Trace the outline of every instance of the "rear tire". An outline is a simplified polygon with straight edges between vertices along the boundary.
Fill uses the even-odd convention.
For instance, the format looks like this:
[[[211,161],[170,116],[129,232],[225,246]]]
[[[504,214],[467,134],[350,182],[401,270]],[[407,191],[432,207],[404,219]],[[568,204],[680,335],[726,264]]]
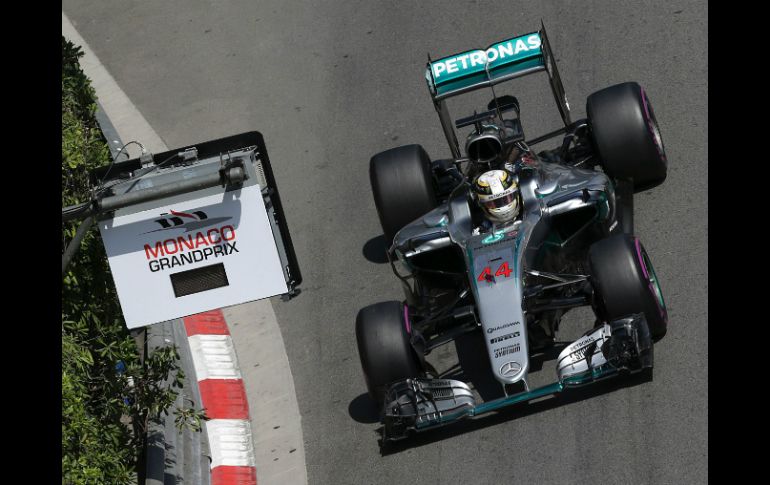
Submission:
[[[421,145],[407,145],[382,152],[372,157],[370,163],[370,178],[375,204],[388,247],[392,244],[395,234],[406,225],[438,206],[430,170],[430,158]]]
[[[367,306],[359,311],[356,321],[356,333],[359,355],[369,395],[377,404],[382,404],[387,387],[391,383],[408,378],[418,377],[421,373],[421,367],[410,341],[410,326],[407,321],[408,309],[401,302],[389,301]]]
[[[638,238],[627,234],[618,234],[594,243],[589,249],[589,265],[591,272],[591,280],[594,287],[600,312],[609,321],[636,313],[644,313],[654,342],[661,339],[666,333],[668,317],[660,286],[649,258]]]
[[[587,115],[593,138],[603,168],[608,175],[616,179],[627,179],[633,181],[635,193],[660,185],[667,177],[667,158],[657,122],[650,102],[643,88],[637,82],[628,82],[608,87],[590,95],[587,100]]]

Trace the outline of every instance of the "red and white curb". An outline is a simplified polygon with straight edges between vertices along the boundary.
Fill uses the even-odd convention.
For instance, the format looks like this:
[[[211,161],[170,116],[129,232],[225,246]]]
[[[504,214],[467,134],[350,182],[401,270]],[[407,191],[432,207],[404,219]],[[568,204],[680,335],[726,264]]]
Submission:
[[[231,336],[221,310],[215,310],[183,318],[201,397],[201,404],[210,420],[205,423],[212,458],[211,467],[211,485],[257,485],[257,479],[248,403]]]

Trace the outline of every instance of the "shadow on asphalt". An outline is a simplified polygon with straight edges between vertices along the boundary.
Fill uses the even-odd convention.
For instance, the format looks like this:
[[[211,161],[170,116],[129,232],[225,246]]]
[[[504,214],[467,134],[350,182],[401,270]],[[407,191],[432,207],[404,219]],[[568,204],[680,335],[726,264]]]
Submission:
[[[380,418],[380,410],[377,404],[369,397],[368,393],[363,393],[351,401],[349,405],[348,411],[351,418],[360,423],[370,424],[378,422]]]
[[[375,237],[366,242],[363,247],[363,255],[370,262],[378,264],[383,264],[388,263],[386,242],[383,234]]]
[[[561,393],[540,401],[515,405],[509,408],[481,416],[462,420],[447,426],[420,434],[416,434],[402,441],[383,444],[380,439],[380,450],[383,457],[427,445],[459,435],[514,420],[569,404],[575,403],[601,395],[648,382],[653,378],[651,374],[640,373],[626,377],[619,377],[599,382],[582,388],[568,389]],[[381,436],[382,426],[377,431]]]

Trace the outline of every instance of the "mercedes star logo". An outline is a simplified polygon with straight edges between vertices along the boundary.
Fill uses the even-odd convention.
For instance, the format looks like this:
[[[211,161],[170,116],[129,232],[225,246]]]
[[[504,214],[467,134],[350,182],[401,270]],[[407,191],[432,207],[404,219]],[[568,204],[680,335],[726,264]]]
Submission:
[[[517,374],[521,371],[522,367],[519,363],[511,361],[513,362],[508,362],[503,365],[500,369],[500,375],[507,377],[513,376]]]

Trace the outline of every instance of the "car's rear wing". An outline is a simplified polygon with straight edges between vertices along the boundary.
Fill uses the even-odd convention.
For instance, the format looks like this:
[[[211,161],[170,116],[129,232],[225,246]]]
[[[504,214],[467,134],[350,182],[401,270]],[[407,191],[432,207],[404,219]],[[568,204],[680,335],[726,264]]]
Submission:
[[[533,32],[520,36],[511,38],[491,45],[484,50],[476,49],[455,54],[429,63],[426,75],[429,87],[435,99],[442,99],[518,77],[545,69],[545,65],[540,32]]]
[[[494,86],[499,83],[541,71],[547,72],[556,103],[565,126],[571,123],[569,106],[543,23],[540,30],[494,43],[485,49],[477,49],[462,52],[436,60],[429,60],[426,71],[426,80],[432,97],[454,155],[459,158],[459,149],[444,101],[448,98],[482,88]]]

